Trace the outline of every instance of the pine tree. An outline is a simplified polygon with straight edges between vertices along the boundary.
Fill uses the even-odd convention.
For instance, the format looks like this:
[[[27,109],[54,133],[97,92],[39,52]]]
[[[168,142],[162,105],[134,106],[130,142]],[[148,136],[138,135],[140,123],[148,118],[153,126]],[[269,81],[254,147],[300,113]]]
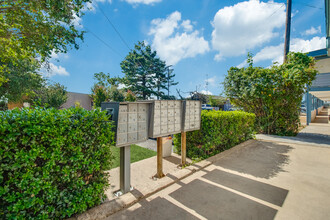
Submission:
[[[125,84],[127,88],[132,91],[136,95],[138,99],[142,99],[145,100],[151,97],[154,93],[153,89],[155,85],[154,77],[155,75],[153,71],[155,68],[153,65],[153,63],[156,58],[156,52],[151,50],[151,47],[143,42],[139,42],[135,45],[135,49],[129,52],[129,53],[121,63],[122,72],[125,74]]]
[[[170,67],[172,66],[167,66],[166,69],[166,85],[167,83],[166,87],[167,85],[166,89],[168,94],[167,95],[169,98],[170,96],[170,86],[174,86],[178,84],[179,83],[174,81],[175,74],[172,72],[175,70]]]

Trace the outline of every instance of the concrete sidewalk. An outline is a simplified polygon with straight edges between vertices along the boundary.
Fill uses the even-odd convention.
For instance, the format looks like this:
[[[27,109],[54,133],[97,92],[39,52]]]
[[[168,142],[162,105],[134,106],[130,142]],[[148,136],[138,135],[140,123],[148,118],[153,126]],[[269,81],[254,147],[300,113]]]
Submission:
[[[207,160],[212,163],[208,166],[150,196],[127,208],[107,217],[109,219],[231,219],[330,219],[330,213],[330,147],[312,146],[303,139],[297,143],[290,142],[286,138],[271,140],[265,138],[266,140],[259,139],[246,142]]]

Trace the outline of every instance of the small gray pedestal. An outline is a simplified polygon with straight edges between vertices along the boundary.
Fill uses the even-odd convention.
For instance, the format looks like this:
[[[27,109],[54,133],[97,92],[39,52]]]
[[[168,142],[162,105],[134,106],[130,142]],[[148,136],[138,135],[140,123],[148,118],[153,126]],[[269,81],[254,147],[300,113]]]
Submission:
[[[130,146],[123,146],[125,147],[120,147],[120,189],[122,193],[126,193],[130,191],[130,150]]]

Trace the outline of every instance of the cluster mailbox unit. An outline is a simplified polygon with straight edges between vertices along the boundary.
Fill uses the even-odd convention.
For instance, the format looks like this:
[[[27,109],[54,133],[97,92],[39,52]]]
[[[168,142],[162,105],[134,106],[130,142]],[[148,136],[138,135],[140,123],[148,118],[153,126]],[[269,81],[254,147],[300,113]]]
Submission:
[[[115,125],[115,134],[116,146],[120,148],[120,184],[121,192],[125,193],[130,191],[130,145],[133,144],[145,141],[149,138],[158,138],[178,133],[200,129],[201,119],[201,102],[199,101],[188,100],[184,101],[180,100],[156,100],[154,101],[126,102],[108,102],[100,104],[102,109],[107,111]]]
[[[173,100],[165,101],[167,100],[163,100],[161,101],[154,101],[153,106],[153,108],[151,108],[151,120],[149,132],[149,136],[153,138],[157,137],[161,137],[173,134],[179,133],[181,132],[182,124],[181,115],[182,117],[183,106],[182,101],[177,100]]]

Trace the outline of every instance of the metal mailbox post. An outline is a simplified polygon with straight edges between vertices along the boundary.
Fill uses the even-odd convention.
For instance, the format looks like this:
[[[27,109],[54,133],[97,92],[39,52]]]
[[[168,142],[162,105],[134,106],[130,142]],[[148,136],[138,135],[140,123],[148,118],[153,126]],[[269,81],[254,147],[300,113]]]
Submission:
[[[133,144],[145,141],[148,139],[148,130],[149,120],[150,102],[109,102],[107,103],[102,103],[101,106],[102,110],[106,110],[111,117],[114,122],[115,126],[115,134],[116,146],[120,148],[120,189],[123,194],[129,192],[131,187],[130,182],[130,145]]]

